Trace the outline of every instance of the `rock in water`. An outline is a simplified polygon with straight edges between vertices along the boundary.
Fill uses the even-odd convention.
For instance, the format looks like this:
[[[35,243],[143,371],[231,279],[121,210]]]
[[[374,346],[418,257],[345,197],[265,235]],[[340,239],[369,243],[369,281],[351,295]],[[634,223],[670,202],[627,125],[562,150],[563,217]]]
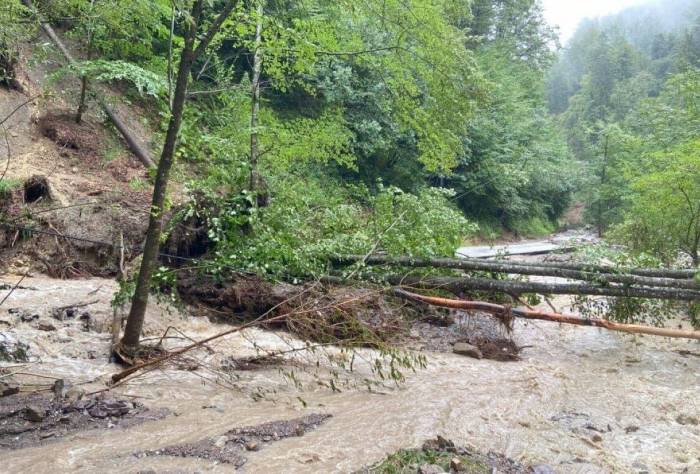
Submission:
[[[37,328],[39,329],[39,330],[48,332],[56,330],[56,326],[48,322],[39,321]]]
[[[531,468],[532,472],[532,474],[556,474],[554,470],[549,466],[548,465],[540,464],[541,465],[536,465]]]
[[[0,381],[0,397],[3,397],[13,395],[19,393],[20,389],[17,385]]]
[[[24,413],[24,418],[29,421],[36,422],[40,422],[44,419],[46,414],[45,410],[37,406],[30,405],[25,408]]]
[[[128,414],[131,408],[129,403],[119,400],[100,400],[95,405],[88,409],[88,414],[95,418],[118,417]]]
[[[418,469],[418,474],[444,474],[445,472],[443,468],[437,465],[431,464],[425,464]]]
[[[676,419],[676,422],[682,425],[691,425],[696,426],[700,424],[700,420],[697,418],[693,416],[684,414],[680,414]]]
[[[462,342],[460,343],[456,343],[453,347],[453,352],[456,354],[474,358],[479,359],[483,359],[483,354],[477,347],[467,343]]]
[[[85,394],[85,390],[80,387],[70,387],[65,393],[64,398],[68,403],[72,404],[77,401],[82,399]]]

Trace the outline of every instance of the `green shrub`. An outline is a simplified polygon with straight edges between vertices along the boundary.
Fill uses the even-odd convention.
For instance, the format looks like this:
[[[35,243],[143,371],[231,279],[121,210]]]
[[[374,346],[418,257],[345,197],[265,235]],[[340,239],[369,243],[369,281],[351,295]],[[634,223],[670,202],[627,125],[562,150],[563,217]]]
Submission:
[[[396,188],[383,188],[375,195],[369,195],[365,189],[345,188],[335,183],[326,184],[314,179],[291,177],[273,183],[274,194],[269,207],[256,210],[248,193],[233,198],[219,199],[215,214],[204,216],[209,226],[209,238],[217,244],[214,260],[207,265],[213,272],[222,272],[229,268],[252,271],[269,276],[307,276],[323,274],[330,256],[344,254],[364,254],[373,249],[380,250],[396,255],[451,256],[466,236],[474,232],[476,227],[467,221],[450,202],[451,192],[443,189],[427,188],[416,194],[405,193]]]
[[[511,230],[519,236],[526,237],[539,237],[548,235],[552,233],[556,230],[556,225],[544,218],[537,216],[513,219],[509,226]]]

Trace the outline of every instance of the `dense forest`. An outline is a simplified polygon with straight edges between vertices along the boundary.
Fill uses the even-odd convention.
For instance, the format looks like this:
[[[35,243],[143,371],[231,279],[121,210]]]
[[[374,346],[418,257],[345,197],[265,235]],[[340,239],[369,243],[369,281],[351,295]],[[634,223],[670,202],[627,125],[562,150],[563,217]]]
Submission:
[[[369,255],[377,251],[400,256],[451,256],[465,239],[549,235],[560,227],[562,216],[574,205],[585,209],[585,218],[600,234],[657,264],[698,263],[700,243],[700,183],[698,147],[700,84],[700,6],[697,1],[673,0],[627,9],[612,17],[584,21],[571,40],[562,46],[556,29],[546,23],[538,0],[400,0],[374,1],[278,0],[114,1],[84,0],[9,0],[2,12],[0,38],[1,81],[12,88],[21,50],[39,36],[39,25],[54,25],[77,58],[49,73],[49,90],[69,82],[80,87],[62,89],[62,99],[77,123],[106,105],[100,91],[109,86],[124,102],[137,105],[159,160],[143,159],[151,174],[131,181],[133,189],[155,187],[139,283],[134,291],[144,310],[151,276],[166,278],[155,267],[159,248],[181,238],[183,227],[191,245],[181,256],[207,258],[198,264],[216,275],[243,270],[290,281],[325,275],[329,259],[338,255]],[[56,43],[33,44],[37,57],[56,57]]]
[[[549,108],[558,118],[566,134],[570,151],[575,159],[586,165],[585,181],[580,188],[587,207],[589,221],[603,234],[640,252],[648,252],[671,264],[680,252],[697,264],[700,239],[700,194],[699,154],[700,108],[700,1],[669,0],[663,2],[627,9],[614,16],[583,22],[549,74],[548,87]]]
[[[482,224],[483,231],[494,233],[507,229],[525,235],[550,231],[569,204],[577,173],[563,137],[546,108],[545,77],[555,58],[556,32],[545,23],[539,3],[533,0],[468,2],[441,1],[383,2],[381,9],[372,2],[278,1],[238,3],[207,52],[193,67],[188,101],[176,153],[182,175],[193,195],[204,195],[246,207],[247,192],[270,195],[269,206],[257,216],[244,246],[224,252],[243,265],[274,262],[276,255],[262,255],[272,246],[286,254],[285,265],[306,261],[310,253],[366,244],[373,236],[366,225],[368,208],[373,210],[372,222],[390,218],[399,208],[409,207],[436,238],[420,233],[418,246],[407,235],[398,245],[426,253],[444,253],[476,229],[469,222]],[[173,59],[182,45],[187,11],[169,1],[93,2],[67,0],[35,3],[42,15],[83,46],[83,61],[69,73],[89,76],[91,81],[130,81],[148,102],[153,126],[165,130],[174,71]],[[220,239],[237,248],[240,238],[228,234],[246,218],[225,213],[219,220]],[[213,15],[224,2],[215,2],[206,10]],[[22,14],[20,2],[15,1],[13,13]]]

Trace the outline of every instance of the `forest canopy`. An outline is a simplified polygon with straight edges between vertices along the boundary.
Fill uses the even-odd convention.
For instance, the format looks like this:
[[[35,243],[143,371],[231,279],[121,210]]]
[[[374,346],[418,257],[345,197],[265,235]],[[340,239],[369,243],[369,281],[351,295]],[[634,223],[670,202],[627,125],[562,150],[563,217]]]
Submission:
[[[548,99],[551,112],[557,115],[566,133],[569,148],[576,159],[587,166],[587,183],[584,187],[589,219],[600,231],[640,252],[655,254],[671,264],[680,253],[698,264],[698,170],[692,164],[700,155],[697,139],[700,128],[700,2],[687,0],[667,0],[659,3],[627,9],[614,16],[585,22],[580,27],[550,72],[548,84]]]
[[[379,235],[379,205],[391,196],[396,210],[415,199],[417,207],[431,204],[406,227],[435,226],[425,240],[406,238],[400,252],[450,254],[451,248],[478,232],[489,238],[508,230],[521,237],[552,233],[574,201],[584,202],[588,221],[602,233],[633,244],[634,249],[671,257],[676,251],[697,259],[692,229],[682,238],[667,220],[644,214],[641,202],[652,198],[645,186],[660,185],[669,166],[684,167],[694,157],[698,124],[698,69],[700,62],[700,7],[695,0],[671,0],[627,9],[614,16],[584,21],[568,44],[560,45],[557,31],[546,23],[539,0],[389,0],[384,2],[308,0],[203,1],[201,26],[212,25],[223,8],[232,8],[190,70],[186,105],[175,150],[177,176],[192,199],[189,214],[200,212],[202,198],[210,202],[208,215],[221,258],[260,268],[283,268],[293,261],[321,261],[329,252],[368,250]],[[21,0],[12,0],[0,33],[4,62],[11,62],[16,47],[38,16],[51,22],[79,48],[78,63],[61,73],[92,82],[119,84],[151,111],[148,119],[156,133],[155,142],[166,135],[180,53],[185,49],[193,2],[162,0],[37,0],[31,10]],[[669,184],[663,194],[671,207],[687,197]],[[676,216],[696,215],[693,201],[684,211],[674,206]],[[655,229],[638,238],[640,224]],[[80,98],[79,117],[90,99]],[[389,226],[397,216],[384,215],[383,222]]]

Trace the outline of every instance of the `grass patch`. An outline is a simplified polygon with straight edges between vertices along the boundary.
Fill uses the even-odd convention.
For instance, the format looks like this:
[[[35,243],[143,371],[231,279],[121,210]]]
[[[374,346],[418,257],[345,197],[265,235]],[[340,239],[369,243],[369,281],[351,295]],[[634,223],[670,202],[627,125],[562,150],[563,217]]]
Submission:
[[[0,180],[0,198],[5,198],[9,196],[13,191],[21,186],[21,182],[17,180],[5,178],[6,179]]]
[[[530,218],[514,219],[509,226],[514,233],[519,236],[529,238],[536,238],[550,235],[556,231],[556,225],[545,218],[539,217],[528,217]]]
[[[428,449],[414,449],[410,450],[402,450],[390,456],[379,464],[369,468],[364,472],[375,474],[415,474],[422,466],[429,465],[439,466],[445,472],[451,472],[453,465],[459,464],[459,472],[469,474],[489,474],[493,471],[486,462],[467,456],[460,456],[453,453]]]

